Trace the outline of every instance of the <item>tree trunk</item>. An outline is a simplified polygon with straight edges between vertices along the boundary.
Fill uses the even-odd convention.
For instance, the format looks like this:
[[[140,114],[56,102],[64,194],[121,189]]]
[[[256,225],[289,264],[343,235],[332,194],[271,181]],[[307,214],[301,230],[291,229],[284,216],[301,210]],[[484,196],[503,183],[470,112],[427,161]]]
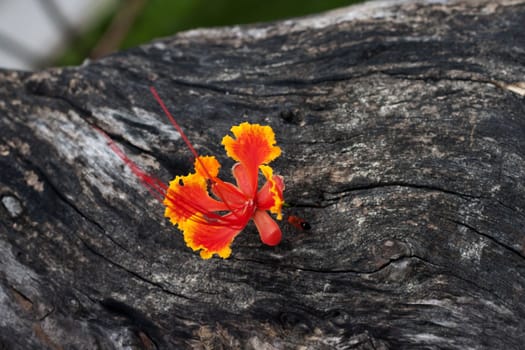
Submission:
[[[190,31],[77,67],[30,72],[1,71],[0,97],[0,349],[522,349],[525,341],[525,1],[427,1],[375,1],[315,16],[268,24]],[[307,219],[312,229],[300,230],[282,220],[283,240],[277,247],[263,246],[252,224],[233,241],[231,258],[203,260],[185,244],[181,233],[163,216],[164,210],[111,149],[96,127],[106,131],[134,162],[166,182],[192,171],[191,154],[147,89],[154,85],[200,154],[217,155],[227,178],[231,166],[220,143],[231,127],[246,120],[272,126],[282,153],[272,167],[285,178],[287,213]]]

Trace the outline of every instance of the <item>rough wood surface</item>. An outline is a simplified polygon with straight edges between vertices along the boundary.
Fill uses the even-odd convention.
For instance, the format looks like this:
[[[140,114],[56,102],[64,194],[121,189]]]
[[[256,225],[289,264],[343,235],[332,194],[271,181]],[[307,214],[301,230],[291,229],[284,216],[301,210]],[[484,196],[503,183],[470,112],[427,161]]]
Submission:
[[[525,342],[525,1],[393,1],[373,2],[313,17],[261,25],[187,32],[77,67],[33,72],[0,71],[0,349],[522,349]],[[155,85],[201,154],[216,154],[229,169],[220,141],[232,125],[244,120],[272,125],[284,153],[273,166],[286,180],[285,200],[296,206],[290,210],[311,222],[312,230],[299,232],[283,223],[284,241],[277,247],[263,246],[251,225],[234,241],[232,258],[205,261],[185,246],[180,233],[163,218],[163,210],[111,151],[92,125],[105,129],[135,161],[165,181],[191,170],[190,154],[149,93],[150,84]]]

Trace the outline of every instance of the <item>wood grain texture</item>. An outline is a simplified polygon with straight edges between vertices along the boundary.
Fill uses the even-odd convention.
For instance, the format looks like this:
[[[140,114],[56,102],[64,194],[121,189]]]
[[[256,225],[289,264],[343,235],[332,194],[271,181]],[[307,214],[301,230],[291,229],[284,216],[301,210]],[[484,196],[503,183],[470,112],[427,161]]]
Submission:
[[[316,16],[267,24],[187,32],[77,67],[36,72],[0,71],[0,349],[521,349],[525,340],[525,97],[522,89],[525,79],[525,1],[463,1],[392,1],[372,2]],[[294,206],[290,211],[307,219],[313,228],[300,232],[283,222],[284,240],[277,248],[264,246],[251,225],[234,241],[232,258],[203,261],[185,245],[180,233],[163,218],[163,210],[108,147],[92,126],[103,128],[141,166],[167,182],[175,175],[189,172],[192,157],[147,90],[154,84],[200,153],[217,155],[228,178],[230,165],[219,142],[231,126],[245,120],[271,125],[284,154],[272,164],[286,181],[285,199]]]

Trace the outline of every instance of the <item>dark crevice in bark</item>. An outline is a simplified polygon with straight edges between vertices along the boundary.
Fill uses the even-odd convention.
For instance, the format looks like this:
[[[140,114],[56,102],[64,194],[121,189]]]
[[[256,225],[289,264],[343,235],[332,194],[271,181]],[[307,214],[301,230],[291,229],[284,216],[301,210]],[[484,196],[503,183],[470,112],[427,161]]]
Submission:
[[[114,140],[121,144],[125,145],[129,148],[133,150],[138,153],[143,153],[148,155],[154,158],[156,158],[158,155],[151,151],[140,147],[137,145],[132,143],[122,135],[112,133],[105,129],[97,119],[93,115],[90,111],[83,107],[72,99],[68,97],[62,95],[54,94],[36,89],[29,90],[31,94],[35,96],[47,98],[52,99],[66,103],[73,110],[77,113],[79,117],[83,119],[86,123],[93,127],[93,130],[100,129]]]
[[[477,281],[473,278],[469,278],[466,276],[462,276],[456,271],[452,270],[449,268],[442,271],[453,278],[460,280],[468,285],[471,285],[480,290],[485,292],[488,295],[492,296],[502,305],[512,310],[513,305],[509,302],[505,296],[499,295],[497,290],[488,288],[488,287]]]
[[[55,184],[40,167],[30,161],[26,159],[27,164],[29,164],[33,170],[35,170],[39,176],[49,187],[58,198],[61,201],[65,204],[70,208],[82,218],[92,225],[115,245],[129,254],[129,250],[124,246],[118,242],[112,237],[107,232],[102,225],[88,215],[87,215],[72,201],[68,198],[66,196]]]
[[[347,274],[359,276],[360,275],[372,275],[380,272],[389,267],[393,264],[412,259],[416,259],[435,268],[445,268],[420,256],[413,254],[408,254],[406,255],[401,255],[397,257],[388,259],[387,261],[376,268],[371,270],[343,269],[321,269],[307,268],[295,265],[291,265],[281,264],[280,268],[291,271],[299,271],[318,274],[339,274],[343,275]],[[264,265],[269,263],[265,261],[261,261],[250,259],[246,259],[232,258],[232,260],[244,261]]]
[[[336,192],[331,192],[323,191],[323,193],[331,195],[339,195],[332,198],[326,199],[326,201],[335,202],[352,195],[356,192],[360,192],[372,190],[380,188],[405,188],[419,190],[425,190],[431,192],[436,192],[459,197],[465,200],[474,199],[482,199],[483,197],[447,189],[432,185],[411,183],[400,181],[392,181],[388,182],[380,182],[361,185],[356,185],[339,190]]]
[[[145,283],[154,287],[167,294],[190,301],[197,301],[184,295],[176,293],[168,289],[161,284],[153,281],[147,278],[136,272],[131,270],[120,264],[114,261],[102,253],[98,252],[93,246],[89,244],[79,236],[77,234],[76,236],[88,250],[93,254],[97,256],[107,262],[113,266],[126,272],[132,276]]]
[[[460,226],[464,227],[477,234],[485,238],[504,249],[504,250],[508,251],[522,259],[525,259],[525,255],[520,251],[509,245],[504,243],[492,236],[488,234],[481,232],[474,227],[458,220],[444,218],[444,219],[454,223],[459,226]]]

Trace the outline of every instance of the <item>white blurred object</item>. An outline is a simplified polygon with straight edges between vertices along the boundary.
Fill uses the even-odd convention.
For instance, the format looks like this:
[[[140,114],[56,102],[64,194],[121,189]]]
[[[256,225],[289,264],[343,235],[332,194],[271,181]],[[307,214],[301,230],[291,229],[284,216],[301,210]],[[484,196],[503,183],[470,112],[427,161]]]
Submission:
[[[27,70],[35,69],[40,64],[58,56],[64,49],[68,39],[76,33],[82,33],[98,20],[100,15],[114,6],[118,0],[0,0],[0,68]]]

